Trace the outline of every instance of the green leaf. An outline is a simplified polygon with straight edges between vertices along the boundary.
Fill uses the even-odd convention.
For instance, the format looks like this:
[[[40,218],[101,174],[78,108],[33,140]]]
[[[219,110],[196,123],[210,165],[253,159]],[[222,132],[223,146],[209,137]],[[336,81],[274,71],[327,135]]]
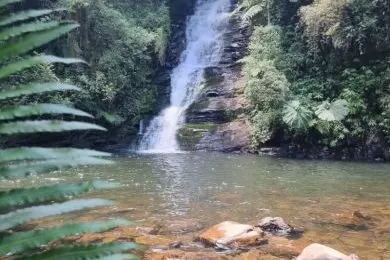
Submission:
[[[13,165],[2,167],[0,167],[0,178],[3,178],[7,179],[12,178],[17,178],[29,176],[33,174],[40,174],[52,171],[65,169],[68,168],[80,165],[99,164],[111,164],[111,161],[92,157],[78,157],[80,158],[63,159],[59,159],[40,161],[36,162]]]
[[[115,243],[111,244],[99,244],[83,246],[63,247],[56,248],[45,252],[41,254],[39,254],[28,257],[22,259],[29,260],[79,260],[100,259],[103,257],[109,256],[117,253],[139,248],[139,246],[133,243]]]
[[[4,7],[10,4],[16,3],[24,1],[25,0],[0,0],[0,8]]]
[[[19,106],[11,108],[5,108],[0,111],[0,120],[12,120],[16,118],[19,118],[35,116],[49,114],[65,114],[83,117],[93,118],[93,116],[83,111],[77,109],[71,108],[67,106],[58,104],[37,104],[35,105]]]
[[[11,207],[15,207],[28,206],[32,204],[38,203],[42,203],[52,201],[58,201],[66,199],[72,196],[76,196],[96,189],[107,189],[119,187],[115,183],[111,183],[99,181],[94,182],[83,183],[77,184],[57,184],[55,185],[29,189],[25,188],[20,189],[16,189],[6,192],[0,192],[0,209],[3,210]]]
[[[28,95],[46,93],[44,92],[63,91],[67,91],[71,90],[76,91],[80,91],[80,89],[75,86],[67,84],[61,83],[32,83],[34,84],[18,86],[16,89],[7,90],[3,91],[0,92],[0,101],[12,98]]]
[[[0,231],[4,231],[11,228],[25,223],[29,221],[36,220],[45,217],[53,216],[80,210],[85,209],[98,207],[103,206],[112,205],[111,201],[100,199],[90,199],[88,200],[77,200],[69,201],[61,203],[57,203],[49,205],[39,206],[17,210],[8,214],[0,215]]]
[[[328,101],[324,101],[321,105],[318,106],[315,112],[315,113],[320,119],[331,122],[334,121],[339,121],[344,119],[349,113],[348,103],[346,100],[340,99],[330,103]]]
[[[91,157],[98,156],[112,156],[108,153],[85,149],[67,148],[52,148],[30,147],[22,147],[20,148],[12,148],[0,150],[0,163],[19,160],[37,160],[65,158]]]
[[[5,30],[0,31],[0,40],[3,41],[7,40],[11,38],[19,36],[25,33],[34,32],[48,29],[56,27],[60,25],[61,24],[57,21],[51,21],[47,22],[35,22],[23,24],[16,26],[4,29]]]
[[[7,65],[0,69],[0,78],[2,78],[23,70],[29,68],[33,67],[40,64],[65,63],[64,64],[80,63],[84,63],[86,62],[80,59],[70,58],[62,58],[54,56],[48,55],[40,55],[42,56],[37,56],[24,59],[20,61]]]
[[[300,101],[296,100],[290,102],[285,105],[282,113],[283,115],[283,122],[287,124],[289,126],[295,129],[306,129],[309,127],[313,117],[313,113],[302,105],[301,105]]]
[[[57,227],[54,227],[47,229],[32,231],[25,232],[15,233],[0,240],[0,255],[11,255],[19,253],[33,249],[38,248],[51,242],[73,235],[77,235],[94,232],[100,232],[112,229],[117,227],[131,224],[131,222],[124,220],[117,219],[119,220],[110,220],[103,222],[77,223],[79,224],[69,224]]]
[[[54,28],[38,32],[36,32],[21,36],[16,38],[11,41],[9,41],[0,48],[0,60],[11,57],[26,53],[51,41],[58,38],[58,37],[71,31],[79,26],[78,24],[65,24]]]
[[[50,14],[56,11],[65,10],[63,9],[56,9],[58,10],[50,9],[43,9],[39,10],[33,10],[23,11],[16,13],[14,13],[6,17],[1,17],[0,20],[0,26],[3,26],[11,24],[17,22],[24,21],[29,19],[38,17]]]
[[[0,124],[0,134],[8,135],[19,134],[23,134],[43,132],[59,132],[81,130],[98,130],[105,131],[106,129],[95,124],[73,121],[48,120],[39,120],[34,121],[20,121]]]

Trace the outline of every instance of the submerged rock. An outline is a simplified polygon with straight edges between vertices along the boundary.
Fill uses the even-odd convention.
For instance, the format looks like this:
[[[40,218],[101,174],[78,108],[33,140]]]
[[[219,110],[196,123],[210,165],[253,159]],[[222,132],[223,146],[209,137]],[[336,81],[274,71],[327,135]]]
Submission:
[[[266,246],[264,247],[264,251],[272,255],[282,257],[287,257],[290,259],[295,256],[298,256],[301,252],[303,250],[301,250],[294,245],[292,241],[284,237],[278,237],[272,236],[268,238],[268,242]]]
[[[156,251],[151,251],[146,253],[144,257],[144,259],[149,260],[228,260],[229,258],[225,256],[217,254],[215,251],[203,249],[205,250],[198,252],[187,252],[179,250]]]
[[[176,242],[167,237],[159,235],[142,235],[144,236],[139,236],[135,238],[135,242],[139,244],[150,246],[163,245],[168,245],[173,243]]]
[[[331,214],[328,216],[324,216],[323,220],[321,222],[329,224],[340,225],[351,229],[358,230],[366,230],[376,226],[375,219],[359,211],[355,211],[351,213],[345,213]]]
[[[252,226],[229,221],[226,221],[212,227],[198,237],[201,241],[207,245],[211,245],[223,249],[234,249],[244,247],[248,247],[260,245],[266,241],[263,236],[264,236],[263,232],[258,228]]]
[[[311,244],[303,250],[301,254],[298,256],[296,260],[359,260],[358,256],[353,254],[348,256],[336,250],[326,246],[319,244]]]
[[[292,226],[286,223],[283,218],[279,217],[267,217],[262,219],[258,225],[261,229],[267,233],[274,235],[281,235],[281,236],[285,235],[289,235],[299,233],[303,233],[303,228],[295,228]]]
[[[194,219],[187,219],[183,220],[177,220],[167,221],[161,231],[162,233],[173,234],[184,234],[198,231],[204,228],[202,224],[198,221]]]
[[[270,254],[268,254],[260,250],[253,250],[249,251],[239,255],[237,258],[239,260],[277,260],[281,258],[279,258]]]

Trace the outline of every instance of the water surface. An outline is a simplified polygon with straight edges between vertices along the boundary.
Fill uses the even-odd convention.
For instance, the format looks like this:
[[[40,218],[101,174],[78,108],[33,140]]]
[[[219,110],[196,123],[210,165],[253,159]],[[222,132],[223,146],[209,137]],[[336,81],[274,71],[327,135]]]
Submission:
[[[390,165],[348,162],[290,160],[246,155],[236,155],[213,153],[185,153],[183,154],[145,155],[136,155],[117,157],[115,165],[86,167],[66,172],[60,172],[40,177],[32,177],[26,182],[3,182],[3,186],[10,187],[49,184],[58,182],[103,179],[123,183],[122,187],[116,190],[95,192],[91,195],[116,201],[118,211],[112,210],[101,212],[94,210],[93,214],[107,216],[111,214],[131,219],[145,225],[159,223],[168,220],[195,219],[207,227],[225,220],[231,220],[243,223],[255,224],[264,216],[279,216],[291,223],[305,227],[304,243],[315,242],[324,243],[346,252],[356,252],[364,259],[390,259]],[[337,216],[349,216],[357,210],[372,217],[375,223],[374,227],[358,229],[348,227],[337,222]],[[81,213],[76,216],[87,215],[92,213]]]

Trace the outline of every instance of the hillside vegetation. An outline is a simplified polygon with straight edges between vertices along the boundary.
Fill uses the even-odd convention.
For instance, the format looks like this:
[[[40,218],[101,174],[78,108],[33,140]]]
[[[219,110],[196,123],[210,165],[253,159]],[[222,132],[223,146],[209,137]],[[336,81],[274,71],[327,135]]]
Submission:
[[[72,95],[52,96],[45,98],[51,100],[63,100],[94,115],[98,123],[104,125],[109,131],[98,139],[99,133],[80,136],[76,135],[64,137],[71,143],[85,142],[87,146],[91,143],[107,145],[111,141],[118,142],[122,139],[132,137],[137,133],[138,124],[142,118],[155,112],[159,88],[165,87],[169,73],[165,69],[166,51],[172,27],[171,16],[175,19],[181,19],[176,9],[169,8],[169,3],[163,0],[130,1],[106,0],[70,0],[48,1],[35,0],[18,4],[13,8],[25,10],[32,8],[64,8],[68,11],[50,15],[63,20],[74,20],[81,24],[79,28],[59,41],[51,43],[37,51],[44,53],[52,53],[68,57],[80,57],[88,63],[70,67],[66,66],[53,68],[49,66],[41,65],[21,74],[16,75],[3,84],[15,84],[29,80],[61,80],[76,85],[85,91]],[[191,5],[187,4],[185,8],[189,9]]]
[[[344,158],[390,159],[390,153],[390,2],[386,0],[345,0],[341,1],[323,0],[306,1],[244,0],[238,8],[245,10],[244,20],[253,30],[248,55],[244,60],[245,64],[244,72],[246,81],[245,92],[247,101],[250,105],[249,114],[253,127],[253,150],[266,146],[282,146],[290,155],[299,153]]]

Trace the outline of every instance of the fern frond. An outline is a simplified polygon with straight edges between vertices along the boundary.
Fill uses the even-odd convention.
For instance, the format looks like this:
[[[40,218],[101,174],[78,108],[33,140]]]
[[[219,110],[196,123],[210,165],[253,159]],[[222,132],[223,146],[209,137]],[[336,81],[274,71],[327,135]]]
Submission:
[[[53,13],[53,12],[58,11],[65,10],[63,9],[56,9],[58,10],[52,9],[42,9],[38,10],[33,10],[23,11],[16,13],[14,13],[6,17],[2,17],[0,20],[0,26],[3,26],[18,22],[24,21],[33,18],[35,18]]]
[[[48,55],[39,55],[41,56],[36,56],[28,58],[26,58],[20,61],[12,63],[2,67],[0,70],[0,78],[2,78],[21,71],[25,69],[31,68],[37,65],[42,64],[63,63],[63,64],[82,63],[87,63],[81,59],[69,58],[62,58],[54,56]]]
[[[14,37],[17,37],[25,33],[27,33],[44,30],[56,27],[60,25],[61,24],[57,21],[51,21],[47,22],[35,22],[23,24],[9,28],[3,29],[5,30],[0,31],[0,40],[4,41]]]
[[[61,247],[50,250],[43,253],[24,258],[22,259],[29,260],[79,260],[100,259],[103,257],[109,256],[117,253],[139,248],[139,246],[133,243],[115,243],[111,244],[101,244],[89,245],[85,246]]]
[[[108,164],[112,164],[112,161],[91,157],[79,157],[81,158],[76,158],[58,159],[41,161],[14,165],[2,167],[0,169],[0,178],[8,179],[13,178],[17,178],[29,176],[33,174],[41,174],[47,172],[69,168],[80,165]]]
[[[58,215],[62,214],[81,210],[91,208],[102,206],[112,205],[111,201],[100,199],[90,199],[86,200],[74,200],[61,203],[57,203],[49,205],[39,206],[29,208],[21,209],[11,212],[7,214],[0,215],[0,231],[4,231],[16,226],[23,224],[29,221],[35,220],[46,217]]]
[[[81,122],[75,121],[69,121],[47,120],[36,120],[32,121],[20,121],[0,124],[0,134],[6,135],[21,134],[33,133],[46,132],[59,132],[81,130],[96,130],[105,131],[106,129],[95,124]]]
[[[68,24],[64,24],[54,28],[38,32],[36,32],[24,35],[11,40],[2,45],[0,49],[0,60],[5,60],[3,59],[8,58],[26,53],[34,49],[52,41],[52,40],[56,39],[60,36],[69,32],[78,27],[80,25],[73,23]]]
[[[10,4],[16,3],[24,1],[25,0],[0,0],[0,8],[2,8]]]
[[[77,109],[71,108],[67,106],[58,104],[36,104],[32,105],[20,106],[9,108],[5,108],[0,111],[0,121],[5,120],[12,120],[18,118],[28,117],[49,114],[64,114],[76,116],[93,118],[93,116],[83,111]]]
[[[39,160],[50,159],[67,158],[90,157],[106,157],[111,156],[111,154],[87,149],[65,148],[52,148],[30,147],[23,147],[19,148],[12,148],[0,150],[0,163],[21,160]]]
[[[36,188],[24,189],[17,189],[6,192],[0,192],[0,210],[2,210],[13,207],[29,206],[33,204],[46,202],[53,201],[58,201],[66,199],[70,197],[77,196],[84,193],[97,189],[109,189],[118,187],[118,185],[114,183],[103,182],[99,181],[94,182],[75,184],[60,184]]]
[[[3,100],[29,95],[36,94],[41,94],[46,92],[61,91],[67,91],[71,90],[74,91],[81,91],[78,87],[68,84],[61,83],[57,83],[53,82],[55,83],[34,83],[29,85],[25,85],[19,86],[15,89],[5,90],[0,92],[0,101]]]
[[[131,224],[131,222],[124,220],[117,219],[119,220],[110,220],[103,222],[80,223],[78,224],[69,224],[57,227],[54,227],[47,229],[32,231],[15,233],[0,240],[0,255],[11,255],[16,254],[33,249],[38,248],[51,242],[73,235],[77,235],[94,232],[101,232],[109,230],[117,227]]]

